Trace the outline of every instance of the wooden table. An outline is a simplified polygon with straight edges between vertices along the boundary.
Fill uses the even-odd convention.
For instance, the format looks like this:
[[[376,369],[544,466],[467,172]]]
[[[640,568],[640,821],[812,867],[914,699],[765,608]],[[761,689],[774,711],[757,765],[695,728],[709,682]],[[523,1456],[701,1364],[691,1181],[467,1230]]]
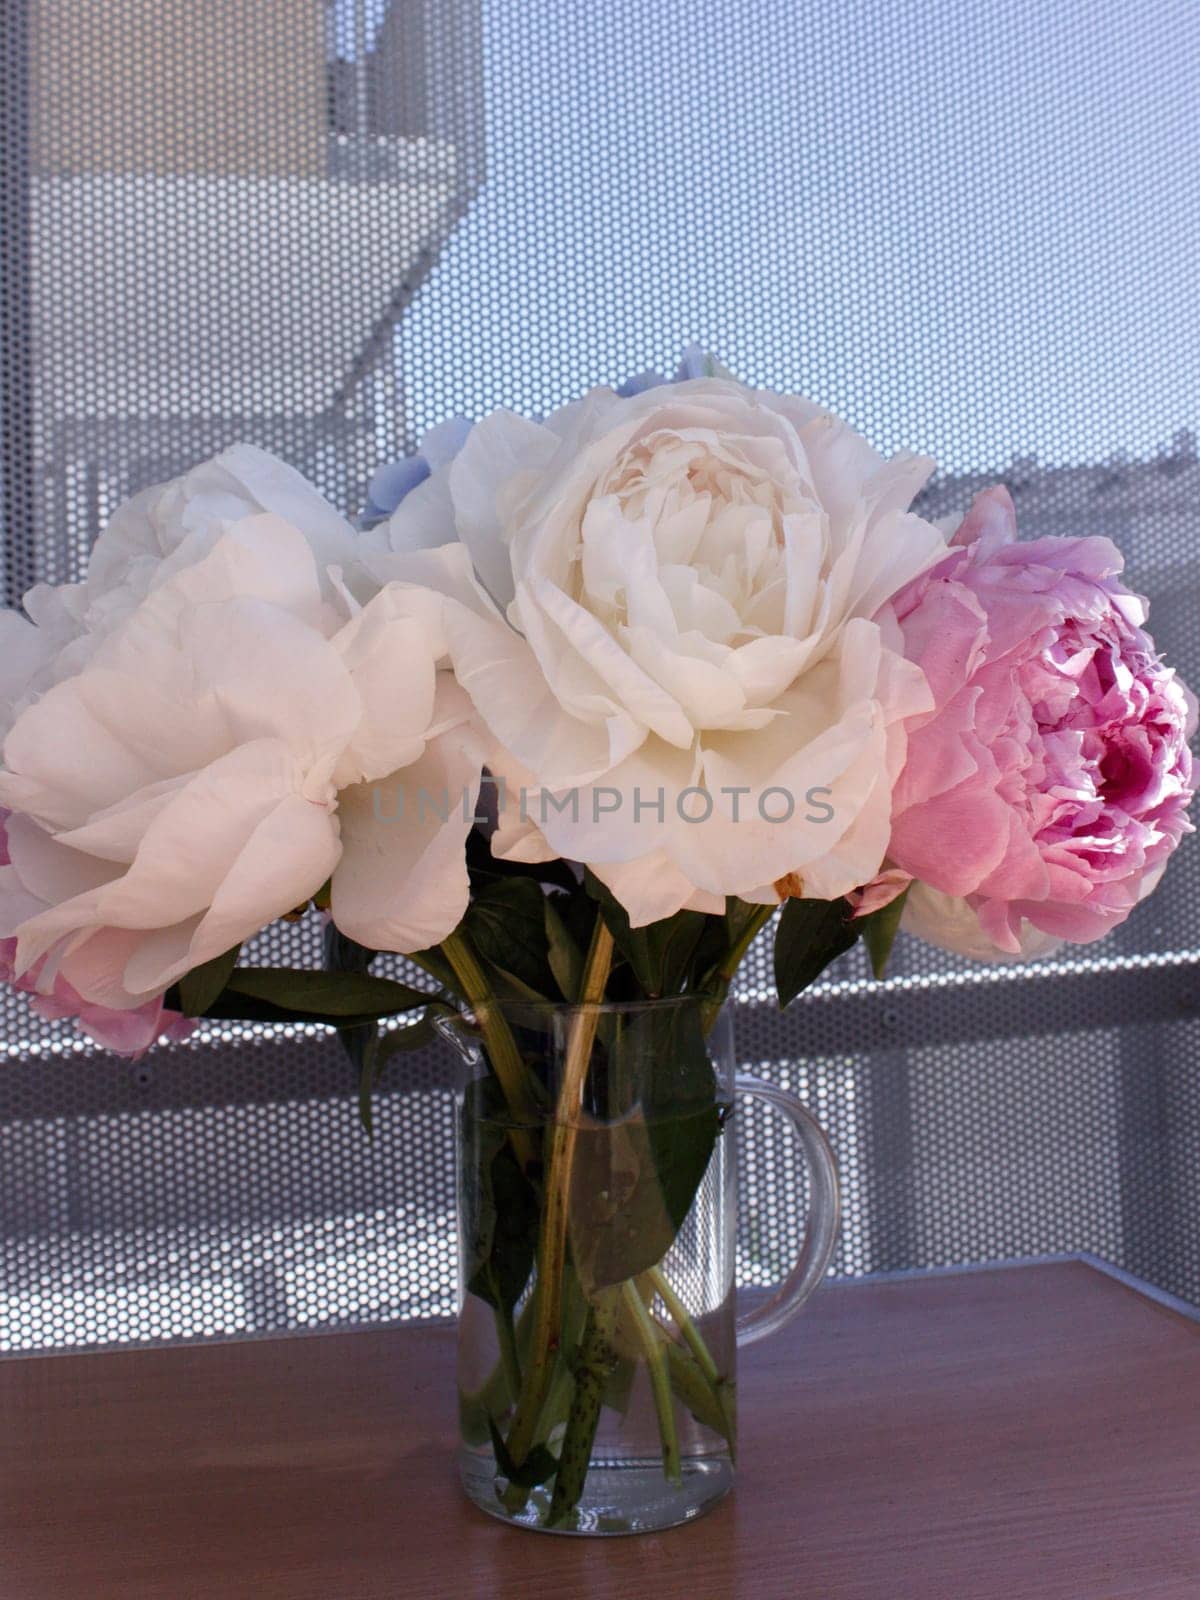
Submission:
[[[792,1330],[745,1353],[742,1373],[743,1465],[736,1494],[698,1524],[652,1537],[602,1541],[549,1538],[503,1528],[463,1502],[451,1469],[452,1341],[446,1328],[404,1329],[189,1348],[17,1359],[0,1363],[0,1595],[6,1600],[403,1600],[415,1597],[714,1600],[1193,1600],[1200,1596],[1200,1325],[1079,1261],[827,1287]]]

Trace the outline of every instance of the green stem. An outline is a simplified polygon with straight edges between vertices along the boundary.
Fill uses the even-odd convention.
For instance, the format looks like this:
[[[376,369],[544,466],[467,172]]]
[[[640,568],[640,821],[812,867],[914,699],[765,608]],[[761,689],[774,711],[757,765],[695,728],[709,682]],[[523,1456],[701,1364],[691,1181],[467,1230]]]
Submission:
[[[662,1443],[664,1473],[669,1482],[677,1484],[681,1481],[680,1451],[665,1344],[634,1283],[627,1280],[621,1287],[622,1297],[631,1322],[644,1353]]]
[[[574,1380],[569,1365],[581,1335],[588,1308],[568,1267],[564,1291],[564,1318],[561,1348],[541,1420],[542,1436],[547,1438],[556,1426],[565,1421],[574,1387]],[[519,1382],[514,1385],[508,1365],[499,1357],[491,1372],[477,1390],[460,1390],[460,1426],[464,1442],[475,1445],[486,1444],[490,1438],[489,1419],[501,1419],[509,1412],[519,1393]],[[531,1348],[535,1296],[530,1296],[525,1301],[515,1323],[515,1349],[518,1369],[522,1368]],[[498,1331],[498,1342],[504,1337]]]
[[[685,1408],[701,1423],[724,1438],[729,1448],[731,1460],[736,1460],[736,1433],[733,1422],[732,1385],[723,1381],[716,1391],[705,1377],[692,1355],[663,1329],[664,1346],[672,1389]]]
[[[570,1189],[582,1097],[598,1021],[597,1006],[604,996],[613,957],[613,939],[602,917],[597,917],[585,968],[578,1009],[574,1012],[545,1172],[543,1207],[537,1254],[536,1310],[533,1346],[506,1443],[512,1460],[520,1467],[532,1449],[561,1339],[563,1289]]]
[[[718,1421],[712,1424],[723,1434],[730,1446],[731,1452],[735,1450],[736,1426],[732,1385],[720,1373],[702,1335],[660,1267],[650,1268],[647,1275],[679,1330],[709,1391]],[[674,1376],[685,1384],[690,1382],[690,1374],[684,1369],[681,1361],[671,1361],[670,1365]],[[691,1410],[697,1411],[692,1399],[684,1397]]]
[[[649,1268],[647,1275],[692,1352],[707,1380],[714,1384],[720,1381],[720,1376],[710,1352],[681,1300],[659,1266]]]
[[[578,1286],[578,1282],[568,1265],[564,1275],[563,1318],[559,1352],[553,1366],[552,1376],[539,1422],[540,1435],[544,1441],[548,1440],[557,1426],[564,1423],[569,1412],[575,1385],[573,1368],[575,1355],[581,1339],[590,1307]],[[529,1342],[527,1337],[524,1347],[528,1354]]]
[[[598,1294],[590,1308],[579,1349],[574,1396],[565,1429],[551,1504],[547,1517],[547,1527],[559,1526],[571,1516],[583,1492],[607,1382],[617,1362],[615,1336],[620,1298],[620,1290],[610,1289]]]
[[[509,1391],[514,1396],[519,1392],[521,1384],[521,1372],[511,1311],[498,1306],[494,1308],[494,1320],[502,1367]]]
[[[703,1009],[702,1026],[706,1035],[711,1029],[725,1001],[730,986],[741,962],[753,941],[770,920],[778,908],[775,904],[758,907],[750,918],[738,938],[726,954],[715,973],[715,993]]]
[[[459,929],[443,939],[441,948],[452,968],[463,994],[475,1015],[483,1035],[489,1061],[500,1085],[510,1111],[518,1118],[531,1125],[538,1119],[539,1110],[531,1090],[527,1072],[507,1020],[497,1003],[485,972],[465,933]],[[522,1169],[528,1173],[536,1163],[538,1153],[532,1134],[525,1128],[515,1127],[509,1130]]]

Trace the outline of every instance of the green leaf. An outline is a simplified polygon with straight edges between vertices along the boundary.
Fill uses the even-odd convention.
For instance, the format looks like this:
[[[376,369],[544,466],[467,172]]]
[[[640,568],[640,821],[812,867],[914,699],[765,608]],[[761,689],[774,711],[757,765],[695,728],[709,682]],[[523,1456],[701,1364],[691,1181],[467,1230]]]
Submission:
[[[595,1106],[602,1108],[602,1118],[583,1117],[577,1136],[568,1213],[572,1257],[582,1284],[588,1293],[621,1282],[658,1263],[669,1248],[689,1211],[706,1170],[722,1123],[717,1082],[703,1030],[702,1006],[699,1002],[641,1007],[624,1016],[604,1018],[599,1039],[603,1051],[594,1068]]]
[[[857,924],[870,957],[874,976],[878,981],[883,979],[898,930],[909,891],[908,886],[896,898],[878,910],[860,919]]]
[[[585,875],[586,890],[599,905],[617,948],[629,963],[644,994],[651,998],[679,993],[689,972],[693,955],[705,930],[707,919],[702,912],[679,911],[674,916],[637,928],[632,928],[627,914],[612,892],[589,870]]]
[[[585,962],[583,951],[572,936],[555,903],[555,897],[548,895],[544,897],[544,913],[548,962],[563,999],[570,1002],[577,1000],[581,987]]]
[[[554,896],[555,907],[569,935],[581,952],[587,952],[590,948],[599,911],[597,903],[586,890],[582,883],[578,883],[570,894]]]
[[[508,1124],[512,1120],[495,1079],[474,1080],[466,1090],[462,1110],[461,1133],[462,1188],[460,1206],[466,1288],[490,1305],[509,1312],[523,1293],[533,1267],[538,1236],[539,1208],[537,1197],[513,1150]]]
[[[446,989],[454,993],[458,993],[458,979],[453,967],[441,952],[441,947],[437,946],[415,953],[411,958],[418,966],[427,971]]]
[[[430,993],[393,980],[364,973],[323,971],[297,968],[235,968],[227,987],[232,993],[267,1003],[283,1011],[311,1015],[322,1020],[342,1019],[367,1020],[429,1005]]]
[[[376,1061],[378,1049],[378,1029],[365,1030],[361,1048],[357,1053],[359,1057],[358,1110],[360,1122],[369,1139],[373,1137],[373,1091],[376,1079]],[[355,1059],[355,1052],[351,1051],[351,1060]]]
[[[495,880],[510,878],[525,878],[539,883],[550,884],[569,891],[577,887],[577,881],[571,868],[559,858],[540,863],[529,863],[503,860],[492,855],[487,839],[477,828],[468,833],[466,854],[473,890],[477,892]]]
[[[708,1050],[699,1003],[648,1008],[637,1014],[633,1030],[627,1027],[621,1046],[626,1054],[634,1050],[643,1062],[654,1064],[652,1072],[642,1071],[642,1103],[651,1117],[673,1114],[682,1107],[691,1110],[714,1103],[717,1093],[717,1081]]]
[[[326,1025],[337,1028],[340,1032],[374,1024],[379,1020],[380,1012],[350,1015],[329,1015],[280,1006],[237,993],[227,988],[209,1007],[205,1014],[206,1020],[220,1020],[268,1023],[305,1023]],[[171,1009],[182,1009],[177,985],[164,996],[165,1004]]]
[[[648,1117],[641,1107],[614,1123],[582,1123],[577,1133],[569,1208],[569,1231],[572,1259],[585,1291],[590,1295],[607,1286],[618,1284],[657,1264],[668,1251],[689,1210],[709,1162],[721,1126],[717,1105],[711,1103],[667,1116]]]
[[[763,912],[763,905],[746,902],[735,896],[728,896],[726,902],[726,911],[724,921],[730,946],[735,945],[746,935],[751,925]]]
[[[786,901],[777,926],[774,949],[774,968],[780,1007],[784,1007],[815,980],[833,960],[853,946],[860,932],[850,920],[850,908],[844,898],[832,901],[791,898]]]
[[[200,1017],[205,1015],[213,1003],[224,990],[237,961],[241,947],[239,943],[226,952],[191,970],[178,981],[180,1008],[187,1017]]]
[[[494,1419],[489,1414],[488,1425],[497,1464],[498,1475],[520,1488],[531,1489],[549,1480],[558,1471],[558,1462],[545,1445],[536,1445],[518,1468],[514,1462]]]
[[[439,1037],[431,1009],[414,1021],[402,1027],[381,1031],[378,1058],[379,1072],[397,1055],[428,1047],[437,1042]]]
[[[424,1048],[435,1042],[438,1036],[429,1011],[414,1022],[402,1028],[380,1032],[377,1027],[361,1030],[365,1035],[360,1052],[351,1054],[359,1068],[359,1084],[358,1103],[360,1121],[369,1138],[373,1136],[373,1093],[389,1061],[396,1055]],[[344,1043],[360,1030],[346,1030],[342,1035]]]
[[[343,1040],[355,1031],[371,1027],[392,1011],[346,1014],[329,1014],[276,1005],[226,988],[210,1005],[205,1014],[205,1020],[251,1022],[270,1024],[318,1024],[336,1029]],[[178,984],[165,991],[164,1002],[169,1010],[182,1010]],[[425,995],[424,1002],[442,1005],[446,1004],[440,996]]]
[[[340,1027],[338,1031],[339,1042],[358,1078],[359,1086],[359,1117],[369,1138],[373,1135],[370,1091],[374,1080],[371,1065],[378,1039],[378,1024],[373,1020],[362,1026]],[[327,971],[360,974],[368,973],[377,953],[347,936],[330,920],[325,927],[323,941],[323,964]]]
[[[361,973],[367,973],[378,952],[363,946],[341,932],[333,922],[326,924],[324,935],[324,967],[328,970]]]
[[[689,990],[708,990],[717,982],[718,969],[736,943],[737,929],[729,916],[707,915],[705,919],[705,926],[693,952],[687,984]],[[730,904],[742,904],[730,898]]]
[[[558,990],[548,957],[548,943],[544,892],[538,883],[528,878],[514,877],[493,882],[474,898],[463,920],[463,928],[484,964],[510,980],[509,993],[517,999],[553,999]]]

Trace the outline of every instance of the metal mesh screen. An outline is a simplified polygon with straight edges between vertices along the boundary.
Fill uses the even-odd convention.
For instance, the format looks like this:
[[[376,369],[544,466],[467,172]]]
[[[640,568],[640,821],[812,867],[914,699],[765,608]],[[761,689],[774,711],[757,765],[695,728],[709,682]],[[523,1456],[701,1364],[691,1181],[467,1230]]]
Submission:
[[[240,437],[276,449],[351,510],[374,463],[446,416],[507,404],[538,413],[598,382],[673,361],[695,339],[751,380],[806,392],[836,407],[883,448],[923,447],[943,463],[928,509],[960,509],[985,482],[1008,481],[1026,531],[1111,533],[1154,605],[1155,634],[1194,685],[1200,683],[1197,273],[1195,259],[1200,12],[1188,3],[1030,5],[662,1],[581,7],[564,0],[211,0],[5,1],[0,98],[2,538],[9,603],[36,579],[73,577],[116,501]],[[0,1009],[0,1349],[229,1336],[450,1313],[454,1299],[449,1059],[409,1058],[384,1089],[373,1143],[359,1133],[350,1070],[328,1038],[227,1028],[131,1065],[96,1053],[7,994]],[[906,944],[881,988],[854,957],[784,1018],[771,1009],[767,951],[758,946],[742,973],[737,1030],[743,1063],[803,1092],[832,1133],[848,1189],[843,1274],[1084,1248],[1200,1302],[1200,848],[1187,841],[1155,898],[1105,943],[1029,969],[974,969]],[[785,1268],[803,1217],[803,1185],[783,1131],[751,1109],[743,1117],[742,1281],[767,1284]],[[315,927],[273,928],[257,955],[316,961]]]

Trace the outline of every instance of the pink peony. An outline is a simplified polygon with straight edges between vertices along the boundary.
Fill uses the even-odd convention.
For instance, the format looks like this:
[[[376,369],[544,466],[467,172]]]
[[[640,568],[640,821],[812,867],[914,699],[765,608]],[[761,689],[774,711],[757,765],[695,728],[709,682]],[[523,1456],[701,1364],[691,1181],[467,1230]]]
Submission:
[[[17,938],[0,938],[0,982],[8,982],[20,991],[33,995],[32,1009],[48,1021],[74,1017],[78,1029],[103,1048],[128,1056],[138,1056],[159,1040],[178,1041],[187,1038],[197,1024],[163,1005],[161,997],[131,1009],[117,1010],[84,999],[60,973],[51,978],[44,957],[18,978],[15,971]],[[9,812],[0,807],[0,869],[11,868],[6,825]],[[0,871],[0,888],[4,878]]]
[[[905,924],[933,942],[979,955],[979,946],[1011,955],[1046,947],[1047,937],[1085,944],[1106,935],[1152,890],[1189,824],[1193,766],[1187,741],[1196,724],[1196,701],[1172,670],[1164,666],[1145,630],[1147,604],[1117,581],[1123,559],[1109,540],[1098,537],[1016,541],[1015,511],[1007,491],[999,487],[978,495],[944,559],[898,594],[888,608],[903,632],[906,654],[925,670],[936,708],[908,723],[908,759],[894,793],[890,863],[916,880]],[[965,901],[950,916],[945,896]]]

